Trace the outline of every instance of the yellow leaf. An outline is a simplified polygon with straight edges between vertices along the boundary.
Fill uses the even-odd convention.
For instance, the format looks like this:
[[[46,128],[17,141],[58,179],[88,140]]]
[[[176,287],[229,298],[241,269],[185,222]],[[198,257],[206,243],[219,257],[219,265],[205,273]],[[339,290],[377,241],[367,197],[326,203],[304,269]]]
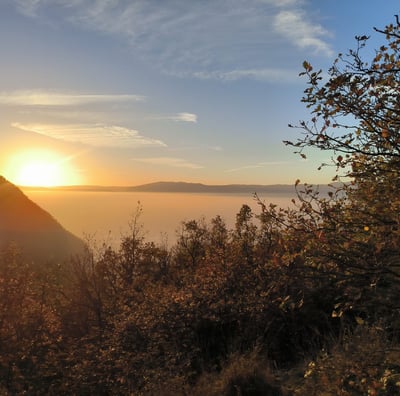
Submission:
[[[357,316],[356,318],[355,316],[355,319],[358,325],[363,325],[365,322],[362,318]]]

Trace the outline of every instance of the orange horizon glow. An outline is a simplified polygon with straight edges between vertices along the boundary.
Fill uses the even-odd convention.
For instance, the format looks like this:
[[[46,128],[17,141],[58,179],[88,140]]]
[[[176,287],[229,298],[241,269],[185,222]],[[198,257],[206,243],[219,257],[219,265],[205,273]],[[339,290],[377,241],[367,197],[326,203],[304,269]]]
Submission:
[[[6,163],[4,176],[15,184],[22,186],[33,187],[54,187],[64,185],[74,185],[82,183],[82,179],[77,171],[71,163],[72,157],[64,156],[56,151],[45,149],[30,149],[10,155]]]

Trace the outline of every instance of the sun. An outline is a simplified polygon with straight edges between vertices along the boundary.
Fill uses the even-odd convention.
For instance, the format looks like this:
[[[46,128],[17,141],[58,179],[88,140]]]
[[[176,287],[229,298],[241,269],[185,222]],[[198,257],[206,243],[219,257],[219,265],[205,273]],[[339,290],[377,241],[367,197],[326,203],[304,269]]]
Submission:
[[[62,179],[62,173],[59,164],[40,160],[38,160],[23,165],[19,171],[17,178],[17,183],[24,186],[35,186],[50,187],[58,185]]]
[[[10,179],[16,184],[21,186],[52,187],[64,185],[79,184],[79,178],[77,173],[71,164],[71,157],[61,155],[57,152],[45,150],[30,150],[15,154],[11,159],[9,169],[11,169],[11,174]]]

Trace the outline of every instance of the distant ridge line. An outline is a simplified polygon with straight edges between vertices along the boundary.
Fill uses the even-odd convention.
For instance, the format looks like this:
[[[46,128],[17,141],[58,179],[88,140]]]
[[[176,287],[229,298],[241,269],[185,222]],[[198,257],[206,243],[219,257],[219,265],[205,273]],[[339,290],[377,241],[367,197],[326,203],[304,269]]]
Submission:
[[[215,185],[209,185],[200,183],[178,182],[156,182],[154,183],[149,183],[136,186],[110,186],[88,185],[59,186],[53,187],[41,187],[21,186],[19,187],[25,190],[63,191],[109,192],[144,192],[199,193],[273,193],[277,194],[284,193],[294,193],[294,185],[280,184],[267,185],[249,184],[237,184]]]

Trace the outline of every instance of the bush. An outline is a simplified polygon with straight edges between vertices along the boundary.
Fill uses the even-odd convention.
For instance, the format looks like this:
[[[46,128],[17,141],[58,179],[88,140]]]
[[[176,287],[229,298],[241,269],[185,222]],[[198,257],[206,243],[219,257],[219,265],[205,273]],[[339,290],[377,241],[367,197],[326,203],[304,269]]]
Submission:
[[[195,387],[191,391],[192,395],[229,396],[278,396],[289,395],[282,391],[267,362],[260,357],[257,351],[246,354],[232,354],[219,374],[204,374],[199,380]]]

